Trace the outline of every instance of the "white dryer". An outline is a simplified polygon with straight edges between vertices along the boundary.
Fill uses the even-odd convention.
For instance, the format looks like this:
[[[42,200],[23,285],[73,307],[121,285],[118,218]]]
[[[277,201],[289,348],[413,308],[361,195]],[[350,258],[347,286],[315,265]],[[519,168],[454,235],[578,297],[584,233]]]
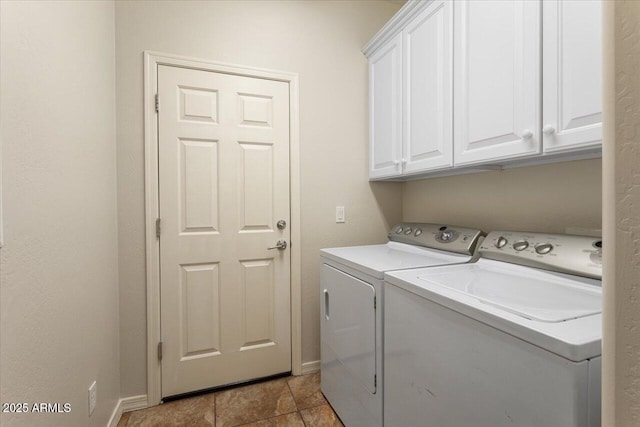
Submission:
[[[479,427],[591,427],[600,426],[601,306],[602,241],[598,238],[576,236],[510,232],[491,232],[479,247],[480,259],[474,264],[392,272],[385,275],[385,425],[396,427],[426,425],[442,427],[474,426]]]
[[[378,427],[383,425],[383,278],[385,272],[411,268],[458,264],[470,262],[481,234],[480,230],[435,224],[402,223],[393,227],[388,236],[390,241],[385,244],[325,249],[321,250],[321,382],[322,392],[347,427]]]

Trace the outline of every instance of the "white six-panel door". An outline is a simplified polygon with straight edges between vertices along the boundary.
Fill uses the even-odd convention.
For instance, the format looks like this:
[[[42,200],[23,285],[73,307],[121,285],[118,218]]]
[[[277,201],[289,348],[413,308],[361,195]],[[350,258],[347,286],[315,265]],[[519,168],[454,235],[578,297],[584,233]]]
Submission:
[[[544,152],[554,152],[579,148],[597,147],[601,144],[602,132],[602,51],[601,47],[602,33],[602,3],[598,1],[566,1],[552,0],[543,2],[543,117],[542,124]]]
[[[262,79],[167,66],[158,66],[158,90],[160,103],[158,129],[160,215],[162,220],[160,251],[162,366],[162,397],[169,396],[289,371],[291,367],[290,309],[290,250],[267,249],[280,240],[289,241],[289,96],[287,83]],[[281,230],[275,226],[279,219],[286,221],[287,227]]]
[[[370,178],[379,178],[401,174],[402,168],[402,33],[398,35],[388,42],[369,58],[369,91],[370,139],[369,162]]]
[[[417,171],[433,170],[449,167],[453,165],[452,118],[452,14],[452,2],[443,0],[439,0],[434,2],[411,22],[403,32],[404,64],[404,92],[403,155],[406,161],[404,173],[411,173]]]
[[[454,162],[458,166],[536,154],[540,153],[540,2],[536,0],[487,1],[454,1],[454,24],[456,31],[454,46]]]

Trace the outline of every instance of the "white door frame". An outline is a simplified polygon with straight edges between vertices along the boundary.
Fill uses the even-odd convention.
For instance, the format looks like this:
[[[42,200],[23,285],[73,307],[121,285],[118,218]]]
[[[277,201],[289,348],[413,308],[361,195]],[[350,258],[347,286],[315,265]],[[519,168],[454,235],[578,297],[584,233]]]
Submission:
[[[155,96],[157,89],[157,71],[159,65],[165,65],[286,82],[289,86],[290,128],[290,157],[291,281],[291,312],[292,374],[302,375],[301,297],[300,191],[298,89],[298,74],[247,67],[150,51],[144,51],[144,108],[145,178],[146,281],[147,285],[147,400],[150,407],[161,402],[161,368],[157,354],[157,346],[160,341],[160,269],[159,240],[156,236],[156,220],[159,216],[158,148],[157,133],[158,126],[155,108]]]

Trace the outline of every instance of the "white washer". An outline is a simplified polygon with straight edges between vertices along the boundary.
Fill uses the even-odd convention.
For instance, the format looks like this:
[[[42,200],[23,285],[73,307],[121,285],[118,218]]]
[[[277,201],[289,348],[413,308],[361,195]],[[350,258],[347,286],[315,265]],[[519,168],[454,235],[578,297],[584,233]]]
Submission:
[[[385,344],[384,361],[385,381],[384,418],[386,426],[491,427],[509,426],[528,427],[600,427],[601,306],[602,241],[598,238],[530,233],[491,232],[479,247],[480,258],[476,263],[456,266],[408,270],[385,274]]]
[[[469,262],[481,235],[480,230],[432,224],[403,223],[392,227],[387,244],[326,249],[321,250],[322,261],[321,272],[321,353],[322,368],[321,384],[324,395],[347,427],[367,427],[382,426],[383,422],[383,278],[385,272],[410,268],[457,264]]]

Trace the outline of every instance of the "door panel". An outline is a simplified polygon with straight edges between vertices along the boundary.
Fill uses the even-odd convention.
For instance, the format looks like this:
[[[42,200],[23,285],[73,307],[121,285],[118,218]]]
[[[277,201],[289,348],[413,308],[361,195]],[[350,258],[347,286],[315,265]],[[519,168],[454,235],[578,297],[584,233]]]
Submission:
[[[544,152],[554,152],[571,149],[597,147],[601,145],[602,133],[602,52],[600,48],[602,36],[602,3],[598,1],[562,1],[555,0],[543,2],[543,131]]]
[[[218,230],[218,148],[217,141],[194,140],[180,139],[180,164],[181,168],[180,185],[181,229],[182,233],[197,232],[214,232]]]
[[[219,269],[217,263],[185,266],[181,266],[180,288],[181,314],[180,322],[183,329],[181,333],[182,337],[181,361],[193,356],[212,355],[219,354],[220,344],[219,315],[220,311],[218,294],[219,290]]]
[[[158,129],[160,215],[162,219],[162,234],[160,239],[161,331],[163,346],[162,375],[162,393],[164,397],[291,371],[290,310],[290,259],[288,250],[269,250],[277,240],[289,240],[289,229],[279,230],[274,224],[282,218],[289,223],[289,95],[287,83],[169,66],[158,66],[158,91],[160,102]]]
[[[433,3],[410,23],[404,31],[403,46],[405,50],[404,81],[405,86],[403,152],[407,161],[403,173],[438,169],[453,166],[452,133],[452,3],[440,0]]]
[[[540,92],[540,2],[532,0],[496,1],[454,1],[454,24],[457,36],[454,41],[454,164],[464,165],[536,154],[540,152],[540,132],[539,128]]]
[[[240,142],[239,147],[239,167],[238,171],[239,179],[238,183],[239,205],[239,223],[241,232],[272,231],[273,217],[273,208],[272,204],[273,198],[273,148],[271,144]]]
[[[369,58],[370,130],[370,178],[379,178],[402,174],[401,160],[402,140],[402,34],[399,34]]]
[[[269,259],[241,261],[241,279],[240,284],[242,295],[242,343],[239,350],[243,351],[262,346],[271,346],[276,344],[273,296],[273,260]]]

